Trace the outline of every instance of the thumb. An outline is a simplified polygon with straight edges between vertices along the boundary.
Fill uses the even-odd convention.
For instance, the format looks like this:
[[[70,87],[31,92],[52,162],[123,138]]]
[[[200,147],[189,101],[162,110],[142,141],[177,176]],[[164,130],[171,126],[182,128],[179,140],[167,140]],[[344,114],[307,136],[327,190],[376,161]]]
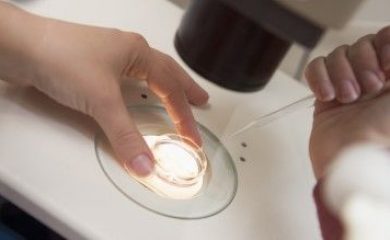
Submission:
[[[116,156],[123,164],[126,169],[133,172],[140,177],[146,176],[152,172],[154,164],[152,156],[153,156],[135,124],[130,117],[121,96],[117,98],[119,99],[111,102],[113,103],[101,105],[97,110],[95,115],[95,119],[103,130],[107,137],[113,149]]]

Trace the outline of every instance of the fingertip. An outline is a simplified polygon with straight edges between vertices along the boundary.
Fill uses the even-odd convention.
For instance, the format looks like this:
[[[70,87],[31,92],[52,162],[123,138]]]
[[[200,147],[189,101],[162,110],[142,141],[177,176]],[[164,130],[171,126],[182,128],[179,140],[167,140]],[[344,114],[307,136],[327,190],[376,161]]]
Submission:
[[[122,163],[126,170],[131,172],[140,177],[144,177],[148,175],[153,171],[154,167],[154,160],[153,155],[150,150],[148,146],[141,135],[136,137],[129,137],[119,138],[119,140],[113,141],[111,143],[114,151],[117,157]]]
[[[150,150],[148,146],[142,136],[135,136],[137,137],[121,138],[120,140],[112,142],[112,145],[115,153],[118,158],[122,163],[126,170],[140,177],[145,177],[149,175],[153,171],[154,167],[154,160],[153,155]]]
[[[311,62],[306,69],[305,74],[306,78],[311,89],[315,95],[318,100],[322,102],[326,102],[331,101],[335,99],[335,90],[329,77],[325,63],[324,57],[318,57]]]
[[[336,93],[334,88],[331,82],[329,81],[323,81],[323,82],[319,84],[317,89],[315,90],[315,94],[318,99],[323,102],[326,102],[334,100],[336,97]]]
[[[339,87],[336,99],[341,103],[351,103],[357,100],[359,96],[359,93],[358,93],[353,85],[354,84],[350,81],[344,80],[346,81],[342,81],[339,83]]]
[[[190,88],[185,91],[186,97],[187,95],[188,100],[192,105],[199,106],[205,105],[208,101],[209,99],[209,95],[207,91],[194,82],[191,88]]]
[[[379,75],[372,71],[364,71],[360,74],[361,84],[364,86],[362,86],[365,91],[365,93],[376,93],[380,91],[383,87],[384,85],[384,81],[381,80]]]
[[[208,103],[209,99],[209,95],[206,91],[202,89],[202,90],[199,94],[199,96],[197,100],[198,101],[190,101],[191,104],[198,106],[202,106]]]
[[[356,101],[359,97],[361,93],[361,89],[359,84],[356,78],[354,70],[348,57],[349,46],[344,45],[337,48],[331,53],[328,55],[326,63],[327,71],[335,89],[335,93],[337,101],[344,104],[349,103]]]
[[[318,92],[316,95],[317,99],[322,102],[328,102],[333,101],[336,97],[334,90],[327,90],[321,89],[319,94]]]

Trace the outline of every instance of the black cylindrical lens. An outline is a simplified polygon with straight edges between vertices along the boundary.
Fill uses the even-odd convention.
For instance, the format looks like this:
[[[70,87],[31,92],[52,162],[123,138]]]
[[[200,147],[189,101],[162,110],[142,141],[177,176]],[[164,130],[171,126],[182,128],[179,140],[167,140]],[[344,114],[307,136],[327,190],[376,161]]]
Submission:
[[[280,38],[263,28],[254,22],[218,0],[195,0],[191,4],[184,17],[175,38],[175,45],[179,54],[190,67],[205,78],[223,87],[234,90],[246,92],[258,90],[265,86],[273,74],[290,47],[290,42]]]

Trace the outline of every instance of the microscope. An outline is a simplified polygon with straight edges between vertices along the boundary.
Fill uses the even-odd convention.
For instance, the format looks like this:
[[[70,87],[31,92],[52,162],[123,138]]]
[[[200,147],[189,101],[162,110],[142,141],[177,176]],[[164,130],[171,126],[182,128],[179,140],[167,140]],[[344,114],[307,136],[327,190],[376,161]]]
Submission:
[[[182,59],[194,70],[204,78],[224,88],[241,92],[252,92],[262,89],[268,82],[293,43],[298,44],[310,50],[315,47],[326,29],[333,28],[342,28],[354,14],[364,0],[239,0],[193,0],[183,18],[175,38],[175,46]]]

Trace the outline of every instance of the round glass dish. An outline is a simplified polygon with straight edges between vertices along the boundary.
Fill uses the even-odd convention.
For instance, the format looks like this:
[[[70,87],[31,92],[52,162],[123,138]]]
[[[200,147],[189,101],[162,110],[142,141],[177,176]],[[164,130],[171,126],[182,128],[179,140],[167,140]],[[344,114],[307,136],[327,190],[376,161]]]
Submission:
[[[237,186],[237,174],[235,166],[229,153],[215,135],[202,125],[198,124],[199,131],[203,141],[202,151],[207,159],[207,167],[203,166],[197,166],[198,171],[197,175],[202,176],[201,180],[198,179],[196,183],[191,179],[186,183],[194,189],[187,188],[186,184],[176,184],[176,186],[183,188],[183,193],[186,197],[172,197],[169,188],[164,188],[163,192],[153,189],[145,183],[145,179],[137,179],[129,174],[123,166],[114,156],[106,138],[103,133],[97,133],[95,140],[95,148],[97,159],[105,174],[115,187],[130,200],[147,209],[158,214],[170,217],[184,219],[196,219],[208,217],[217,214],[226,208],[231,202],[236,194]],[[132,117],[141,133],[150,146],[150,141],[156,141],[147,137],[150,136],[162,136],[169,141],[173,140],[178,142],[176,132],[167,113],[162,107],[156,106],[143,106],[128,107],[128,109]],[[157,167],[167,167],[162,164]],[[164,139],[158,143],[164,143]],[[193,165],[191,169],[195,169]]]
[[[154,155],[155,163],[154,171],[148,177],[139,177],[133,173],[131,169],[126,169],[131,176],[146,187],[157,194],[164,197],[174,199],[187,199],[195,197],[200,191],[205,183],[205,175],[207,168],[207,158],[202,148],[198,146],[189,139],[175,134],[164,134],[162,135],[144,135],[145,140]]]

